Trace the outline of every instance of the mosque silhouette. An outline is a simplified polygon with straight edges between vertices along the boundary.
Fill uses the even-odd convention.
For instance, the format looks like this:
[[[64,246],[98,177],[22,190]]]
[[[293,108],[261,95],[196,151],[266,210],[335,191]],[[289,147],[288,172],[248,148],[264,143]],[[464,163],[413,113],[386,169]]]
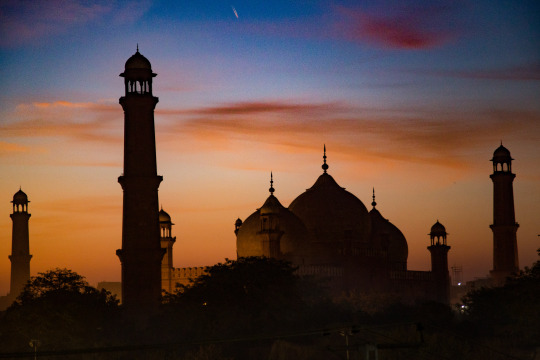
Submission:
[[[432,300],[446,303],[450,302],[450,279],[447,256],[450,249],[445,228],[438,220],[431,228],[426,244],[431,256],[431,271],[416,271],[407,269],[408,247],[406,239],[400,230],[383,216],[377,207],[374,188],[371,211],[354,195],[341,187],[329,173],[326,150],[324,145],[322,173],[311,187],[301,194],[287,207],[283,206],[275,195],[274,180],[271,173],[269,195],[259,208],[243,220],[237,219],[234,225],[238,257],[263,256],[289,261],[296,267],[298,275],[312,275],[329,285],[332,294],[392,294],[406,302],[418,300]],[[163,178],[157,174],[154,116],[154,109],[159,100],[152,93],[152,80],[157,74],[153,73],[150,62],[138,50],[125,62],[125,71],[119,75],[124,78],[125,94],[119,101],[124,111],[124,171],[118,180],[123,190],[122,248],[116,251],[122,266],[121,296],[124,307],[133,310],[153,308],[159,306],[162,289],[171,293],[179,283],[184,284],[205,273],[205,267],[177,268],[173,266],[173,246],[176,240],[172,235],[172,220],[170,215],[158,206],[158,187]],[[491,228],[493,232],[493,266],[490,282],[499,286],[511,273],[519,271],[516,233],[519,226],[516,222],[514,212],[512,160],[510,153],[502,144],[493,153],[493,172],[490,176],[494,185],[494,219]],[[13,198],[13,223],[10,298],[15,297],[29,277],[30,261],[28,231],[28,197],[20,189]],[[114,291],[114,283],[102,283]]]

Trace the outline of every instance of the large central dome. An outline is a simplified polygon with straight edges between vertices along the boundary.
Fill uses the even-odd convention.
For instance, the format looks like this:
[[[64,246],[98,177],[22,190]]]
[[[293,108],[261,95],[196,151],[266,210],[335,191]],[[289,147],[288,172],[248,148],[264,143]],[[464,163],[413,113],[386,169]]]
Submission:
[[[341,252],[343,248],[356,244],[357,246],[368,241],[370,230],[370,221],[367,209],[358,198],[338,185],[331,175],[325,172],[317,180],[313,186],[295,199],[289,206],[289,210],[299,217],[315,237],[317,242],[321,244],[332,244],[336,252]]]

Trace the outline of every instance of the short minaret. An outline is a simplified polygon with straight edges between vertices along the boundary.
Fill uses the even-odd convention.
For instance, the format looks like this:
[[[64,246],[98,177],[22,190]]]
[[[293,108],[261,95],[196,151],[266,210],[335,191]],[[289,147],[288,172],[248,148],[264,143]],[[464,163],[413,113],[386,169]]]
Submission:
[[[490,176],[493,182],[493,224],[489,226],[493,232],[493,269],[490,273],[495,284],[503,284],[507,277],[519,270],[517,239],[517,230],[519,226],[515,220],[515,216],[513,192],[513,181],[516,175],[512,173],[511,165],[512,159],[509,150],[504,147],[502,143],[495,151],[491,160],[493,163],[493,172]]]
[[[237,218],[236,222],[235,220],[235,228],[234,232],[237,236],[240,229],[241,228],[243,223],[241,219],[240,218]]]
[[[162,209],[159,211],[159,217],[161,236],[161,247],[165,252],[161,263],[162,275],[161,274],[162,282],[162,289],[170,293],[172,293],[175,289],[175,285],[172,278],[173,264],[173,254],[172,249],[177,237],[172,237],[172,223],[170,215]]]
[[[451,247],[447,245],[447,233],[445,228],[438,220],[431,228],[430,235],[431,245],[427,247],[431,254],[432,272],[434,276],[434,281],[435,299],[443,303],[449,303],[450,278],[448,268],[448,252]]]
[[[161,263],[164,252],[161,247],[159,218],[158,189],[162,177],[157,175],[155,134],[154,123],[154,110],[159,98],[152,95],[152,79],[157,75],[152,72],[150,61],[140,54],[137,47],[137,52],[126,61],[125,70],[120,76],[124,77],[125,87],[125,94],[119,101],[124,111],[124,174],[118,178],[123,190],[122,248],[116,251],[122,265],[122,296],[123,306],[142,314],[146,311],[159,307],[161,296]]]
[[[280,222],[279,224],[280,211],[282,207],[278,200],[273,194],[275,190],[273,186],[273,174],[271,173],[270,187],[269,189],[270,195],[263,205],[260,209],[260,214],[261,228],[259,234],[262,235],[262,254],[267,257],[276,258],[280,258],[281,254],[280,247],[280,242],[284,232],[280,230]]]
[[[9,257],[11,264],[11,270],[10,297],[17,297],[30,278],[30,261],[32,257],[29,253],[29,219],[31,215],[28,212],[28,205],[29,201],[27,196],[21,189],[13,196],[13,212],[10,216],[12,220],[12,253]]]

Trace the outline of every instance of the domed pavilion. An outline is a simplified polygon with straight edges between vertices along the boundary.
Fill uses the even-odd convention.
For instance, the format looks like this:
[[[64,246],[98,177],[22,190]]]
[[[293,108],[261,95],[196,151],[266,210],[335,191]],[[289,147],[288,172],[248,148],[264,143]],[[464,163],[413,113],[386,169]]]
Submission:
[[[383,217],[376,207],[374,188],[372,208],[369,212],[360,199],[339,185],[329,173],[325,146],[322,166],[323,172],[311,187],[294,199],[288,208],[282,205],[274,194],[273,179],[271,175],[270,195],[261,207],[247,217],[245,221],[237,219],[235,223],[235,229],[238,257],[263,256],[288,260],[298,267],[298,274],[318,276],[330,280],[326,282],[335,294],[368,293],[391,293],[407,301],[413,301],[420,298],[448,302],[448,293],[437,289],[449,287],[448,278],[431,271],[411,271],[407,269],[408,247],[407,240],[399,228]],[[444,242],[446,246],[446,229],[438,222],[432,227],[432,233],[440,233],[439,224],[444,232]]]

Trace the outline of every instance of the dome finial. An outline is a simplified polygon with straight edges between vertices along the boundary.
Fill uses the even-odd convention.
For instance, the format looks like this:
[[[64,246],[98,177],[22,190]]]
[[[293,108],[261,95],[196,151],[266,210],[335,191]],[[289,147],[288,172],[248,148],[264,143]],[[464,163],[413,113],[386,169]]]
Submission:
[[[271,194],[272,196],[275,190],[273,186],[273,174],[271,171],[271,175],[270,186],[269,191]]]
[[[139,49],[138,44],[137,42],[136,51],[137,52],[139,52]]]
[[[375,191],[373,186],[373,193],[372,198],[373,200],[371,204],[373,207],[374,209],[377,204],[375,200]]]
[[[326,162],[327,157],[326,154],[326,147],[324,143],[323,163],[322,168],[324,172],[325,173],[326,173],[329,167]]]

